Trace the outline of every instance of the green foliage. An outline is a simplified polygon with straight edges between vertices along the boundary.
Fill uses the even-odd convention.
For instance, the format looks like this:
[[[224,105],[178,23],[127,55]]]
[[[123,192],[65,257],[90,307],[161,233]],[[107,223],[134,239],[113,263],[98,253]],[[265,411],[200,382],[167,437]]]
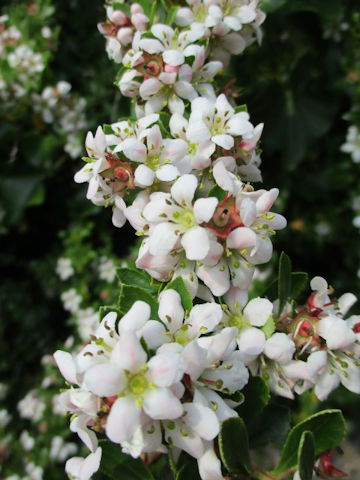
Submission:
[[[265,381],[259,376],[249,377],[249,381],[242,391],[245,399],[244,403],[238,407],[237,406],[237,411],[241,417],[242,417],[246,424],[251,423],[257,416],[261,415],[263,410],[269,402],[270,398],[270,393],[269,388]]]
[[[246,427],[244,421],[239,417],[233,417],[222,422],[219,437],[219,446],[221,459],[228,471],[232,474],[248,473],[252,470],[250,458],[248,437]]]
[[[282,450],[280,460],[274,472],[278,474],[296,466],[298,461],[298,456],[299,444],[301,447],[301,441],[303,433],[308,431],[312,433],[315,447],[315,456],[338,445],[343,440],[345,433],[345,423],[342,414],[340,410],[323,410],[302,421],[292,428]],[[309,445],[310,440],[306,440],[306,449],[312,449]],[[300,459],[303,454],[299,453]]]
[[[150,305],[151,311],[151,319],[155,320],[159,320],[158,313],[158,308],[159,308],[157,300],[146,290],[140,287],[127,285],[122,285],[120,289],[120,293],[118,305],[121,312],[123,314],[127,313],[128,311],[136,301],[141,300],[145,302]]]
[[[171,289],[176,290],[179,294],[181,298],[182,304],[184,310],[189,312],[191,310],[193,305],[191,296],[182,277],[178,275],[174,280],[167,284],[166,289]]]
[[[141,459],[135,459],[128,455],[122,453],[121,448],[119,445],[112,443],[106,440],[99,441],[102,449],[102,457],[100,467],[100,471],[104,473],[109,478],[113,480],[156,480],[152,474],[151,471]]]
[[[120,282],[125,285],[132,286],[137,286],[151,293],[156,293],[159,288],[159,284],[150,277],[145,271],[133,268],[121,267],[116,270],[117,276]]]
[[[298,463],[300,478],[302,480],[312,480],[313,476],[313,469],[315,461],[315,449],[314,436],[311,431],[304,431],[301,436],[298,451]]]

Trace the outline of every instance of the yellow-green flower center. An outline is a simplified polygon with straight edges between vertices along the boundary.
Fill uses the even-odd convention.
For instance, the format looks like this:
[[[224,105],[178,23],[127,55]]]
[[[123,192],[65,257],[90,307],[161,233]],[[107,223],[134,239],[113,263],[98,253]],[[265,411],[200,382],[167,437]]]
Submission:
[[[228,325],[232,327],[236,327],[240,330],[244,325],[243,317],[239,314],[233,314],[229,317],[228,324]]]
[[[143,374],[139,373],[129,378],[128,387],[131,392],[135,395],[142,395],[146,390],[148,386],[148,382],[146,378]]]
[[[189,229],[196,225],[196,220],[193,211],[188,210],[181,215],[179,219],[179,223],[181,223],[185,229]]]

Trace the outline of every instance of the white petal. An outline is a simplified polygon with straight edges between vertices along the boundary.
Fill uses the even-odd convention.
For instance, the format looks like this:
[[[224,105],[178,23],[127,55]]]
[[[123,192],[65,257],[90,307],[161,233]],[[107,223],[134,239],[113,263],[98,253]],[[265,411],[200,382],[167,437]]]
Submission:
[[[177,168],[173,165],[162,165],[156,172],[156,176],[160,181],[169,182],[173,181],[174,180],[179,176],[179,172]]]
[[[190,122],[189,127],[187,131],[187,136],[188,140],[192,143],[198,144],[211,138],[211,135],[209,130],[207,126],[203,120],[197,120],[199,121],[194,121]]]
[[[178,382],[182,379],[184,372],[184,365],[181,356],[177,354],[165,353],[159,353],[150,359],[147,365],[148,365],[148,370],[147,375],[149,379],[156,385],[160,387],[170,387],[174,383]]]
[[[123,373],[118,366],[112,363],[104,363],[93,366],[85,372],[84,381],[87,387],[91,392],[100,397],[106,397],[116,395],[122,391],[126,383],[126,379]]]
[[[223,315],[222,309],[220,305],[216,303],[206,303],[202,304],[196,305],[191,309],[190,315],[185,323],[190,325],[189,332],[195,336],[197,333],[198,337],[201,333],[208,333],[214,330],[217,325],[219,324],[222,319]]]
[[[221,134],[217,134],[219,135],[212,136],[211,139],[215,144],[225,149],[226,150],[233,148],[234,144],[234,139],[231,135]]]
[[[140,343],[134,332],[130,331],[124,331],[121,335],[119,340],[115,346],[112,352],[111,359],[112,362],[116,363],[118,367],[122,370],[128,370],[131,372],[136,372],[145,364],[147,359],[147,355]]]
[[[197,97],[197,94],[195,89],[190,82],[182,80],[180,80],[175,83],[174,88],[175,91],[177,95],[184,99],[192,101],[193,100]]]
[[[226,262],[223,258],[219,263],[214,266],[208,266],[204,264],[197,268],[197,275],[205,284],[211,291],[213,295],[218,296],[222,296],[229,290],[230,286],[229,271]]]
[[[144,162],[146,158],[147,152],[145,145],[137,140],[129,138],[122,142],[119,146],[115,148],[115,151],[119,151],[122,150],[128,159],[137,162]]]
[[[154,419],[165,419],[169,420],[178,418],[182,415],[183,411],[183,407],[181,403],[175,395],[167,388],[157,388],[152,390],[148,390],[145,394],[143,398],[143,408],[147,415]]]
[[[137,167],[134,173],[134,175],[135,181],[138,186],[143,187],[151,186],[153,183],[155,178],[155,174],[153,170],[152,170],[146,165],[141,164]]]
[[[105,428],[107,437],[114,443],[120,443],[124,441],[131,441],[136,429],[141,423],[141,410],[136,405],[133,399],[126,397],[121,397],[116,400],[110,411]]]
[[[156,225],[151,232],[151,236],[149,238],[148,245],[150,253],[157,256],[167,255],[174,247],[177,241],[178,237],[175,231],[177,228],[176,226],[166,222]]]
[[[251,300],[247,305],[244,310],[244,319],[252,325],[255,326],[260,327],[264,325],[271,314],[273,310],[273,306],[271,302],[267,299],[258,297]]]
[[[146,80],[141,84],[139,92],[142,98],[145,100],[149,99],[152,95],[154,95],[159,92],[159,91],[162,87],[162,83],[158,80],[154,78],[151,78]]]
[[[73,384],[77,384],[76,365],[72,356],[70,353],[59,350],[57,350],[53,355],[55,361],[62,375],[66,381]]]
[[[240,216],[245,226],[247,227],[251,226],[254,221],[255,221],[257,212],[256,209],[256,204],[250,198],[246,198],[242,200],[240,210]]]
[[[192,341],[184,347],[182,354],[184,361],[185,371],[191,378],[194,381],[200,376],[204,369],[206,365],[206,361],[207,357],[206,350],[201,347],[196,341]]]
[[[156,54],[161,52],[164,50],[164,46],[162,44],[159,40],[147,38],[142,38],[139,43],[139,47],[147,52],[152,54]]]
[[[264,353],[271,359],[276,361],[280,363],[287,363],[292,360],[292,357],[296,349],[294,342],[284,333],[277,332],[270,337],[266,342]]]
[[[126,331],[135,331],[139,329],[149,320],[151,311],[150,306],[146,302],[138,300],[134,303],[130,309],[120,320],[118,325],[118,329],[119,333]]]
[[[200,437],[206,440],[212,440],[218,435],[220,427],[219,422],[215,413],[209,408],[198,403],[183,403],[184,411],[184,422],[190,426]]]
[[[183,236],[181,240],[181,243],[185,251],[187,259],[192,260],[201,260],[205,258],[209,251],[210,245],[209,238],[205,229],[201,227],[197,226],[187,231]]]
[[[265,334],[258,328],[250,327],[245,330],[240,332],[237,341],[240,352],[246,355],[258,355],[264,351],[266,340]]]
[[[201,198],[195,201],[193,209],[196,219],[198,223],[209,222],[213,215],[218,203],[218,199],[214,197],[209,197],[207,198]]]
[[[179,329],[182,324],[184,317],[184,310],[181,302],[181,298],[178,292],[172,289],[170,289],[161,291],[159,298],[159,309],[158,311],[159,317],[166,325],[170,331],[175,331]]]
[[[171,188],[171,194],[174,199],[181,205],[184,201],[186,205],[191,205],[198,183],[198,182],[195,176],[190,174],[185,174],[180,177],[174,184]]]
[[[185,60],[184,54],[181,52],[177,50],[167,50],[163,52],[163,58],[164,62],[172,66],[178,66],[183,64]]]
[[[206,449],[203,455],[198,459],[198,463],[199,473],[202,480],[223,480],[224,478],[221,471],[221,464],[219,459],[215,454],[213,446],[209,445]]]

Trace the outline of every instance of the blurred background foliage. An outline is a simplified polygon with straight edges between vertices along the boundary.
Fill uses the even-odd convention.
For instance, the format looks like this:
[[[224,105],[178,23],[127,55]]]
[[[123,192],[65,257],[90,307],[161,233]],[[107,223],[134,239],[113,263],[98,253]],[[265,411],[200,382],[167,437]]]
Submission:
[[[85,186],[73,183],[73,175],[82,166],[80,159],[72,159],[64,150],[64,138],[49,124],[39,120],[32,109],[33,93],[41,93],[44,87],[62,80],[71,83],[73,93],[86,100],[84,138],[87,130],[95,131],[97,125],[113,122],[129,114],[129,101],[121,97],[113,83],[117,67],[106,58],[103,39],[95,25],[104,19],[103,0],[70,0],[66,3],[60,0],[28,2],[11,0],[2,2],[2,14],[15,11],[12,15],[29,43],[43,53],[46,66],[37,79],[27,84],[21,102],[7,103],[0,99],[0,230],[2,279],[0,290],[0,378],[11,387],[5,405],[11,415],[16,415],[16,404],[31,389],[40,384],[44,373],[39,365],[41,356],[51,353],[69,337],[73,325],[60,300],[65,284],[55,272],[58,258],[71,258],[76,275],[72,280],[86,305],[94,308],[103,303],[110,304],[117,287],[96,283],[94,261],[100,254],[116,262],[128,253],[135,237],[129,225],[118,231],[111,225],[111,212],[94,206],[85,198]],[[338,294],[348,291],[360,294],[360,229],[352,223],[360,207],[359,163],[353,162],[350,154],[340,151],[350,125],[360,126],[360,16],[357,0],[262,0],[262,6],[269,14],[264,24],[262,46],[252,45],[243,56],[234,58],[221,80],[224,89],[238,104],[247,103],[253,124],[265,122],[261,145],[264,188],[278,187],[281,193],[276,205],[289,221],[288,228],[276,236],[275,251],[279,253],[283,250],[291,257],[294,269],[325,277],[335,288]],[[330,404],[342,407],[349,418],[356,410],[356,397],[341,390],[332,396]],[[45,479],[64,478],[61,464],[59,470],[51,469]],[[40,34],[44,21],[53,33],[49,42]],[[312,399],[302,400],[302,411],[317,409]],[[12,427],[20,432],[24,425],[13,421]],[[29,13],[30,5],[36,5],[40,14]],[[275,254],[272,267],[276,270],[277,259]]]

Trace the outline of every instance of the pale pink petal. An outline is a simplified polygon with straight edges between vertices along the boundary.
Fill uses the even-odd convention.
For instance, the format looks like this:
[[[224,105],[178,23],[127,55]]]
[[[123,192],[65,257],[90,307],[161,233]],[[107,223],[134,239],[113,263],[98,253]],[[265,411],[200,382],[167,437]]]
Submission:
[[[126,379],[125,376],[118,366],[112,363],[102,363],[92,367],[84,373],[84,381],[87,387],[91,392],[100,397],[104,397],[116,395],[122,391],[126,383]]]
[[[159,298],[159,311],[158,309],[159,318],[163,321],[170,331],[175,331],[179,329],[182,324],[184,316],[184,310],[181,302],[181,298],[178,292],[172,289],[168,289],[161,292]]]
[[[246,198],[242,200],[240,210],[240,216],[245,226],[248,227],[255,221],[257,212],[256,209],[256,204],[250,198]]]
[[[233,230],[229,235],[227,239],[227,247],[231,249],[235,249],[242,250],[242,249],[254,246],[256,242],[256,235],[254,231],[249,228],[245,227],[240,227]]]
[[[145,364],[147,359],[147,355],[140,343],[134,332],[130,331],[126,331],[121,334],[120,338],[112,351],[111,360],[113,362],[118,366],[120,370],[128,370],[131,372],[136,372]]]
[[[152,54],[156,54],[161,52],[165,49],[163,45],[159,40],[147,38],[144,38],[139,41],[139,47],[147,52]]]
[[[146,100],[150,98],[151,96],[156,94],[162,87],[162,83],[158,80],[155,78],[151,78],[146,80],[142,83],[140,87],[139,92],[142,98]]]
[[[148,363],[147,378],[152,382],[159,387],[170,387],[174,383],[178,382],[182,379],[184,372],[184,365],[181,356],[177,354],[165,353],[159,353],[151,358]]]

